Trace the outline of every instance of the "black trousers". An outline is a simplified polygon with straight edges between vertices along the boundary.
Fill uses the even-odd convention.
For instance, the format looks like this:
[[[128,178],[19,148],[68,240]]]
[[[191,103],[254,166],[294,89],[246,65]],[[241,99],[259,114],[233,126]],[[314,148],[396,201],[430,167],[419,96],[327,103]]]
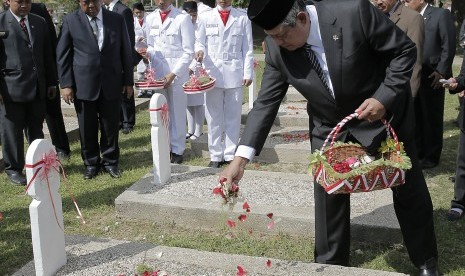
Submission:
[[[57,94],[54,98],[46,100],[46,110],[45,119],[48,127],[52,142],[58,152],[62,152],[66,154],[70,154],[70,147],[69,142],[64,123],[63,116],[61,108],[61,99],[58,88],[57,90]]]
[[[121,97],[114,100],[107,100],[102,97],[102,92],[96,101],[86,101],[75,99],[75,107],[77,114],[79,127],[81,147],[81,153],[85,166],[110,166],[118,165],[120,152],[118,144],[119,124],[119,115],[121,103]],[[100,127],[100,143],[98,140],[98,133]]]
[[[438,164],[439,162],[443,146],[443,124],[444,110],[445,92],[444,88],[438,89],[436,90],[431,87],[431,80],[426,77],[422,77],[422,79],[418,95],[415,99],[415,116],[416,122],[415,136],[419,159],[423,162],[428,163]]]
[[[22,172],[25,164],[24,147],[24,136],[23,131],[27,129],[28,133],[27,139],[29,144],[35,140],[44,138],[43,129],[43,123],[45,115],[46,106],[45,99],[37,99],[31,102],[4,102],[4,104],[0,105],[0,128],[4,163],[6,173]]]
[[[454,187],[454,198],[451,203],[451,208],[460,208],[461,210],[465,210],[465,134],[462,129],[460,132],[458,150],[456,166],[456,175]]]
[[[130,98],[128,99],[125,93],[122,96],[122,100],[120,118],[120,127],[123,128],[134,128],[135,122],[135,100],[134,95]]]
[[[438,255],[433,220],[433,208],[430,196],[421,170],[416,157],[416,153],[410,154],[412,157],[413,168],[406,172],[406,184],[393,188],[393,198],[395,211],[400,225],[403,238],[411,260],[415,266],[419,268],[433,258],[436,260]],[[332,195],[328,195],[320,185],[315,183],[314,195],[315,201],[315,261],[319,263],[343,265],[349,265],[350,240],[350,195],[344,194]]]

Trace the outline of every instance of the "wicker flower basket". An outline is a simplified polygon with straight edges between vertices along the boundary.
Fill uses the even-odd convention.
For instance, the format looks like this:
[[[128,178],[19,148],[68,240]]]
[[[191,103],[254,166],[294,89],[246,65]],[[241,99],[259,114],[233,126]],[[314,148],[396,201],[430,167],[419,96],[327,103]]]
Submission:
[[[334,141],[341,128],[350,120],[358,117],[358,113],[353,113],[345,118],[333,128],[320,150],[312,154],[311,167],[315,181],[323,187],[328,194],[354,193],[361,192],[366,192],[394,187],[405,183],[405,171],[411,168],[410,158],[406,154],[393,129],[387,121],[382,120],[386,127],[387,134],[387,138],[380,149],[380,156],[372,162],[366,163],[359,162],[359,165],[355,167],[348,167],[347,160],[362,160],[368,156],[365,150],[360,144],[336,142]],[[331,139],[329,147],[326,146]]]

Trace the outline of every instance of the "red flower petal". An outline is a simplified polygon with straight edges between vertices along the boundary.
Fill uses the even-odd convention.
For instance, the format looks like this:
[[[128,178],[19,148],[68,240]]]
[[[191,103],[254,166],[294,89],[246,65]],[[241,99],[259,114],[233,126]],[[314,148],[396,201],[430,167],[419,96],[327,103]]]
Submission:
[[[225,177],[221,177],[223,178],[220,178],[219,183],[222,184],[225,182],[226,182],[227,179]]]
[[[271,267],[271,261],[269,260],[267,260],[266,265],[268,268]]]
[[[221,194],[222,194],[222,189],[218,187],[215,187],[213,190],[213,194],[218,194],[216,195]]]
[[[0,211],[0,221],[4,220],[3,219],[3,215]]]
[[[247,216],[245,214],[241,214],[240,216],[239,214],[238,220],[242,222],[246,220]]]
[[[250,209],[250,207],[247,201],[245,201],[242,207],[244,209]]]
[[[228,221],[227,219],[227,223],[230,228],[236,227],[234,226],[236,225],[235,222],[229,219]]]
[[[237,271],[238,270],[236,275],[239,276],[245,276],[247,272],[241,267],[243,266],[238,265],[237,267]]]
[[[273,219],[273,213],[268,213],[267,216],[268,217],[271,219]]]
[[[239,186],[238,185],[234,185],[234,183],[231,187],[231,191],[233,192],[237,192],[239,190]]]
[[[268,223],[267,228],[270,229],[274,228],[275,222],[274,221],[270,221],[272,222]]]

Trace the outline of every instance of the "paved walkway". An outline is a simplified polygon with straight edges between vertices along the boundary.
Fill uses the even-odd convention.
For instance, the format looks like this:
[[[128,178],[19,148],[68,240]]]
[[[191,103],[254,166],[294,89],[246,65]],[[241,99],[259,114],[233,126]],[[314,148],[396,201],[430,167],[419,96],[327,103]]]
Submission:
[[[274,259],[263,257],[254,257],[239,255],[200,251],[189,249],[160,246],[144,243],[137,243],[124,241],[74,236],[68,236],[66,240],[68,259],[68,263],[55,274],[59,276],[85,276],[97,275],[95,276],[135,275],[137,265],[144,264],[163,273],[157,274],[175,276],[206,276],[237,275],[239,265],[246,271],[248,276],[259,275],[307,276],[316,274],[323,276],[338,276],[342,275],[353,276],[385,276],[406,275],[397,273],[356,268]],[[34,265],[32,261],[16,272],[13,276],[26,276],[35,275]],[[266,266],[268,261],[270,265]]]

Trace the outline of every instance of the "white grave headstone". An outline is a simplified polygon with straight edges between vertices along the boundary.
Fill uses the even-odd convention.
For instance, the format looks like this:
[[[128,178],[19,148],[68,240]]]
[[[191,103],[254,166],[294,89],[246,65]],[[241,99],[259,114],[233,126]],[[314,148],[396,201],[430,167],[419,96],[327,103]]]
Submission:
[[[167,182],[171,175],[170,151],[169,134],[169,112],[166,97],[162,94],[156,93],[151,97],[149,112],[150,110],[151,136],[153,159],[153,164],[154,184],[163,184]]]
[[[26,158],[26,175],[29,186],[27,192],[33,199],[29,207],[31,226],[33,249],[35,267],[36,275],[41,276],[54,275],[67,261],[65,246],[65,242],[61,196],[58,192],[60,184],[60,177],[56,163],[56,153],[53,146],[48,140],[42,139],[38,139],[33,141],[27,151]]]

